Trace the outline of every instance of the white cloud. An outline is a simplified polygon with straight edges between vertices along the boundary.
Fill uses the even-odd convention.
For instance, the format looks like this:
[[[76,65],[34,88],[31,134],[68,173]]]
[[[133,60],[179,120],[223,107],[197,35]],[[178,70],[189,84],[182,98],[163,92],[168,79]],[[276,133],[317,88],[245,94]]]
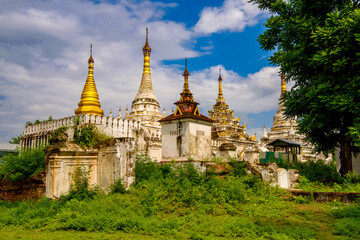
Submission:
[[[159,21],[166,8],[176,6],[172,4],[154,3],[147,1],[143,1],[136,3],[132,1],[122,1],[116,4],[110,4],[106,3],[94,4],[90,2],[69,0],[60,1],[4,1],[0,10],[0,85],[0,113],[1,117],[0,132],[0,141],[4,141],[21,133],[25,122],[37,119],[46,119],[50,115],[57,118],[73,115],[80,97],[87,74],[87,60],[89,56],[89,44],[93,43],[93,56],[95,60],[94,75],[102,107],[107,115],[111,107],[114,113],[120,105],[131,104],[140,83],[143,62],[142,49],[145,39],[145,26],[150,26],[150,44],[153,49],[151,60],[151,65],[155,70],[163,59],[174,59],[197,56],[198,53],[183,46],[183,42],[189,41],[191,37],[191,31],[186,29],[184,25],[169,21]]]
[[[153,3],[148,1],[122,1],[117,4],[100,3],[100,4],[77,0],[21,1],[3,0],[0,12],[0,102],[0,141],[2,142],[20,134],[26,121],[46,119],[50,115],[57,118],[73,115],[80,97],[87,75],[87,60],[89,56],[89,44],[93,43],[93,56],[95,60],[94,75],[102,107],[107,116],[111,107],[114,116],[121,104],[124,116],[126,104],[130,107],[140,84],[143,62],[142,49],[145,39],[145,26],[149,26],[149,38],[152,49],[151,68],[153,87],[161,106],[166,106],[167,114],[171,111],[172,103],[178,100],[183,84],[183,66],[173,65],[164,65],[161,61],[196,57],[200,55],[189,46],[194,40],[194,32],[183,24],[170,21],[161,20],[166,8],[174,7],[174,4]],[[236,114],[244,116],[248,113],[255,113],[276,108],[280,89],[277,73],[278,69],[269,67],[244,77],[222,67],[223,91],[230,108],[235,110]],[[196,101],[200,102],[201,113],[206,114],[215,102],[217,91],[218,66],[214,66],[198,71],[191,71],[191,58],[188,66],[191,72],[190,87]],[[248,25],[252,18],[256,19],[259,14],[242,1],[240,5]],[[228,12],[229,4],[236,4],[231,1],[226,1],[221,9]],[[239,9],[238,4],[232,8]]]
[[[277,107],[278,99],[280,95],[280,78],[278,75],[279,68],[275,67],[264,67],[259,72],[243,77],[239,75],[234,71],[225,69],[223,66],[214,66],[204,70],[192,73],[190,80],[190,86],[195,96],[201,103],[203,109],[210,109],[215,102],[218,92],[218,76],[219,68],[222,68],[222,80],[224,98],[231,109],[235,110],[236,114],[258,113],[264,111],[273,109]]]
[[[221,31],[243,31],[246,26],[252,26],[257,24],[259,20],[263,18],[267,15],[266,12],[262,11],[255,5],[248,3],[248,0],[225,0],[221,7],[208,7],[204,9],[201,13],[199,20],[193,28],[196,33],[201,33],[206,34],[215,33]]]

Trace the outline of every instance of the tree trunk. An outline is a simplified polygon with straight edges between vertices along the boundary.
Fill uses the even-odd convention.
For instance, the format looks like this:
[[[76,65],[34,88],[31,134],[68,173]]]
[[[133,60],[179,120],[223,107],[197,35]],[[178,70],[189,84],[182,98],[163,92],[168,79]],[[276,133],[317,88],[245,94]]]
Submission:
[[[342,136],[340,142],[340,169],[339,171],[342,177],[343,176],[350,172],[352,172],[353,169],[352,164],[352,159],[351,144],[352,142],[350,137],[346,136]]]

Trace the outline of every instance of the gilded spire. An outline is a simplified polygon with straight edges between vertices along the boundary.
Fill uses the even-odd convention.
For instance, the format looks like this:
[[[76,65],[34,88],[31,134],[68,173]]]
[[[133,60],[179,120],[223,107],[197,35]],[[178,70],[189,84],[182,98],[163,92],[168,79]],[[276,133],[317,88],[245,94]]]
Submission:
[[[143,48],[144,60],[143,72],[139,90],[134,100],[135,102],[139,100],[141,101],[141,100],[145,98],[150,99],[154,99],[157,103],[157,99],[153,90],[152,85],[150,70],[150,57],[151,49],[148,42],[148,28],[146,28],[146,40],[145,44]]]
[[[81,99],[79,103],[78,104],[79,107],[75,110],[75,114],[78,115],[87,114],[91,114],[103,116],[104,113],[101,107],[99,100],[99,96],[97,91],[93,74],[93,68],[94,60],[92,57],[92,43],[90,46],[90,56],[88,62],[88,76],[81,95]]]
[[[287,91],[285,79],[285,74],[282,73],[281,76],[281,98],[284,94],[284,93],[288,92]]]
[[[219,68],[219,79],[218,77],[219,85],[219,89],[218,98],[221,99],[223,98],[222,85],[221,69],[222,68]]]
[[[144,59],[144,63],[143,74],[150,74],[150,59],[151,49],[148,42],[148,27],[146,27],[146,40],[145,44],[143,48]]]
[[[189,88],[189,86],[188,77],[190,76],[189,72],[187,68],[187,57],[185,60],[185,69],[183,74],[184,78],[184,88],[181,94],[180,94],[181,96],[180,101],[194,101],[192,94]]]

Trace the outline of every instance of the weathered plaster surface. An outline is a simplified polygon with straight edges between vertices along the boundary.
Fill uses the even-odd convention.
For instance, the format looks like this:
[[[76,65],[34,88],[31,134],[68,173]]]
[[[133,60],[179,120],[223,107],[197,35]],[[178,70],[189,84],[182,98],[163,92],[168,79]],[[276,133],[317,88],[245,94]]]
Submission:
[[[46,163],[46,196],[50,198],[57,198],[68,192],[72,183],[72,175],[76,168],[80,167],[89,172],[89,184],[98,186],[107,192],[109,188],[116,180],[121,179],[123,183],[126,187],[133,183],[135,179],[135,148],[134,139],[130,138],[120,138],[115,140],[114,144],[110,146],[103,146],[98,149],[93,149],[85,150],[72,143],[68,143],[66,147],[58,149],[58,151],[47,156]]]

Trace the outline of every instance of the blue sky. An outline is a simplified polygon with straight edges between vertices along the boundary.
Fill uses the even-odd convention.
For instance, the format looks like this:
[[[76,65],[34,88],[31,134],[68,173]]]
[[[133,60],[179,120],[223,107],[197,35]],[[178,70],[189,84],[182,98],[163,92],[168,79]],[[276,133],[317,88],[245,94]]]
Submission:
[[[94,75],[102,107],[107,116],[111,108],[114,116],[121,105],[124,116],[126,106],[130,107],[140,84],[143,60],[142,49],[145,39],[145,28],[149,26],[149,42],[152,49],[151,60],[151,71],[154,91],[161,105],[165,106],[167,114],[170,114],[173,102],[177,101],[183,85],[184,58],[188,57],[188,66],[190,73],[190,88],[199,104],[201,113],[207,115],[207,111],[211,109],[217,96],[218,69],[222,67],[223,92],[230,109],[235,110],[235,115],[240,117],[241,124],[247,122],[248,133],[261,135],[265,123],[269,131],[272,124],[272,118],[277,109],[280,92],[280,80],[277,67],[271,66],[267,60],[271,53],[262,51],[256,39],[265,29],[263,25],[269,15],[243,0],[181,1],[135,1],[35,0],[1,0],[0,14],[0,142],[7,142],[10,138],[21,134],[26,121],[47,119],[51,115],[54,119],[74,115],[87,74],[87,60],[89,56],[89,44],[93,43]]]

